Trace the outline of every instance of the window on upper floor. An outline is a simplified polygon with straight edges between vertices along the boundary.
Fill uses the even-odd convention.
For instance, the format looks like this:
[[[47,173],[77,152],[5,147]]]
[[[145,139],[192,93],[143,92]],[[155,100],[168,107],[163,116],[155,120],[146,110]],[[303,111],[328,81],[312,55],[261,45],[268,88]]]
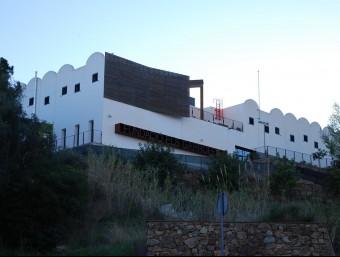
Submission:
[[[250,125],[254,125],[254,118],[253,117],[249,117],[249,123]]]
[[[44,105],[48,105],[50,103],[50,99],[48,95],[47,97],[45,97],[44,101]]]
[[[92,81],[93,83],[97,81],[98,81],[98,73],[94,73],[92,76]]]
[[[265,125],[264,127],[264,131],[265,133],[269,133],[269,126]]]
[[[280,128],[276,127],[275,128],[275,134],[280,135]]]
[[[80,91],[80,83],[76,84],[75,85],[74,92],[76,93]]]
[[[306,135],[304,135],[304,142],[308,142],[308,136]]]
[[[319,147],[318,141],[317,143],[315,140],[314,144],[314,148],[318,149]]]
[[[67,93],[67,86],[66,86],[62,88],[62,95],[66,95]]]
[[[294,135],[290,135],[290,140],[291,142],[295,142],[295,136]]]
[[[33,97],[29,99],[29,106],[35,105],[34,104],[34,97]]]

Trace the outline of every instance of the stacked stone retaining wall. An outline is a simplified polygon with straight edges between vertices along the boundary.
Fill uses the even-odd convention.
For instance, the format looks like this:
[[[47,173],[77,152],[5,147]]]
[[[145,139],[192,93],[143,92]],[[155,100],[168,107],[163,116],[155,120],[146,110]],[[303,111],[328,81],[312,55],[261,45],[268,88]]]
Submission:
[[[328,231],[325,224],[309,223],[224,223],[224,235],[225,255],[234,256],[294,256],[334,256],[334,253]],[[216,256],[220,255],[220,223],[178,222],[154,221],[149,221],[147,225],[147,245],[149,254],[156,256]]]

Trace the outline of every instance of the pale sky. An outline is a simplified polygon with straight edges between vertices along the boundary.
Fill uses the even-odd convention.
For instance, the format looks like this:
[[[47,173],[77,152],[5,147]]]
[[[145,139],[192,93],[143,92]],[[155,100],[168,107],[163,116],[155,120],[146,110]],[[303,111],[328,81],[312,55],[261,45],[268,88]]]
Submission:
[[[5,57],[14,68],[14,79],[26,83],[38,72],[38,77],[42,77],[50,70],[57,72],[63,64],[70,64],[77,68],[85,65],[87,58],[94,52],[108,52],[147,66],[188,75],[192,79],[203,79],[205,89],[204,107],[215,106],[214,99],[223,99],[223,107],[239,104],[251,98],[259,103],[258,84],[258,69],[260,76],[260,97],[261,109],[267,112],[274,108],[278,108],[285,114],[291,112],[298,118],[305,117],[310,123],[315,121],[325,128],[333,111],[332,104],[340,102],[340,0],[170,0],[15,0],[0,0],[0,20],[1,24],[0,57]],[[196,98],[196,105],[199,105],[198,90],[192,90],[191,95]]]

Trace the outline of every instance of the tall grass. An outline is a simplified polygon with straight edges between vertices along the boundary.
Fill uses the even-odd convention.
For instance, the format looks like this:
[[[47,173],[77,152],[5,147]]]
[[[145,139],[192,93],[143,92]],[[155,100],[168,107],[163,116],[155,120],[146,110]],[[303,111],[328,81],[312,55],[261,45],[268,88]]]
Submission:
[[[96,247],[96,245],[120,245],[124,243],[130,244],[134,241],[146,242],[146,220],[178,220],[216,222],[220,219],[217,212],[217,201],[218,193],[222,190],[208,188],[201,190],[196,190],[182,184],[174,186],[171,181],[166,180],[163,187],[159,187],[156,174],[158,170],[150,168],[144,171],[137,170],[131,163],[123,163],[116,154],[97,155],[91,152],[87,157],[87,175],[92,188],[92,199],[84,228],[73,240],[73,244],[78,247]],[[223,220],[233,222],[245,222],[272,221],[276,210],[282,211],[293,210],[300,215],[300,220],[326,222],[330,224],[334,224],[333,241],[339,230],[339,210],[329,208],[328,213],[324,213],[325,206],[323,202],[309,201],[294,203],[276,203],[276,207],[268,200],[270,193],[268,181],[259,181],[255,179],[250,183],[242,183],[239,189],[229,193],[228,201],[229,205],[228,212]],[[170,206],[171,212],[167,214],[161,211],[162,206]],[[228,181],[226,179],[224,190],[228,189]]]
[[[153,169],[142,171],[135,169],[131,163],[124,163],[114,154],[97,155],[91,152],[87,157],[88,168],[87,173],[92,189],[92,200],[89,207],[90,211],[86,221],[87,234],[91,239],[89,244],[102,243],[119,243],[134,240],[146,240],[146,221],[154,219],[201,221],[218,221],[217,202],[218,190],[209,189],[197,190],[181,185],[175,186],[167,179],[163,187],[159,187],[156,174],[157,170]],[[255,221],[262,217],[267,207],[268,190],[261,183],[257,183],[251,187],[244,186],[229,195],[229,211],[225,217],[225,221]],[[170,205],[172,212],[168,215],[160,210],[166,205]]]

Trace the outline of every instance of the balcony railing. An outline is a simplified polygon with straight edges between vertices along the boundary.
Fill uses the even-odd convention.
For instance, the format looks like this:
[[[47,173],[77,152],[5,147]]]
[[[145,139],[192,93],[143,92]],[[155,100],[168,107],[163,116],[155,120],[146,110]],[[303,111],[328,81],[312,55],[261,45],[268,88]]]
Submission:
[[[205,114],[202,116],[204,116],[203,120],[209,122],[219,125],[221,125],[227,128],[236,130],[242,132],[243,132],[243,123],[235,120],[233,120],[223,116],[219,118],[217,118],[216,114],[205,111],[202,113]],[[196,107],[190,106],[190,116],[195,118],[200,119],[200,109]]]
[[[90,131],[81,132],[81,133],[70,136],[56,140],[56,148],[59,149],[73,148],[79,146],[89,144],[102,144],[102,132],[97,130],[88,130]]]
[[[263,154],[264,157],[277,157],[281,158],[286,157],[288,160],[292,160],[297,163],[303,163],[307,164],[321,168],[325,168],[329,167],[333,165],[333,160],[329,159],[330,158],[325,158],[318,160],[319,159],[314,160],[312,155],[289,150],[276,147],[266,146],[267,147],[263,147],[257,148],[255,149],[257,153]]]

